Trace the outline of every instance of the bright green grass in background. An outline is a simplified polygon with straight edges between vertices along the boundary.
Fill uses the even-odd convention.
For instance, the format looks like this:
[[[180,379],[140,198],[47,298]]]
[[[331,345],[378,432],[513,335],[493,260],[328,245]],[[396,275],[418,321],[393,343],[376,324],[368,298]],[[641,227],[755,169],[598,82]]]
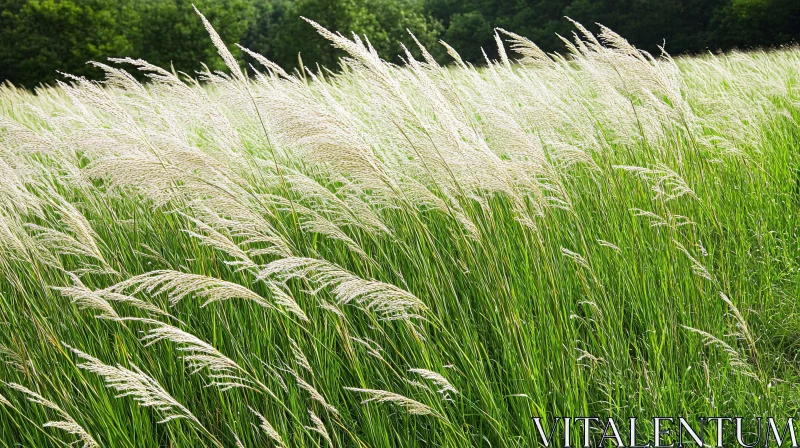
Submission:
[[[0,94],[0,437],[4,446],[365,446],[534,446],[538,437],[531,416],[793,416],[798,411],[798,239],[800,103],[798,50],[657,60],[637,52],[611,31],[571,41],[567,58],[546,55],[524,37],[503,35],[510,54],[480,71],[457,61],[454,69],[416,60],[401,68],[385,64],[364,43],[319,31],[350,54],[340,74],[315,69],[288,75],[268,62],[243,74],[211,30],[212,38],[233,74],[202,73],[203,83],[135,61],[115,61],[114,65],[153,74],[144,87],[117,68],[106,67],[107,83],[76,82],[33,94],[5,86]]]

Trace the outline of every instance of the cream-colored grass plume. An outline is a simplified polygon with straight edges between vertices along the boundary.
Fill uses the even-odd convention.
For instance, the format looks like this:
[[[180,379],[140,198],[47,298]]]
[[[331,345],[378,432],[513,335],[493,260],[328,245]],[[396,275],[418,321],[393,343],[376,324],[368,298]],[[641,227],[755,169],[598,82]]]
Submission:
[[[274,195],[264,196],[269,203],[276,208],[285,212],[294,213],[298,220],[301,230],[310,233],[315,233],[326,236],[333,239],[341,241],[353,252],[366,259],[369,257],[356,241],[355,241],[336,224],[312,209],[291,201],[280,196]]]
[[[591,270],[591,266],[589,264],[588,260],[582,255],[568,249],[562,247],[560,250],[561,254],[567,258],[572,260],[578,265],[584,268],[584,269]]]
[[[305,312],[290,294],[285,291],[284,288],[273,283],[267,283],[272,293],[274,303],[279,306],[279,308],[286,312],[291,313],[302,321],[308,323],[310,320]]]
[[[273,304],[263,297],[249,289],[241,285],[216,278],[197,274],[186,273],[170,270],[159,270],[132,277],[108,288],[109,291],[116,292],[131,291],[131,295],[143,292],[153,295],[166,294],[171,304],[176,305],[187,296],[192,295],[204,301],[200,306],[204,307],[211,303],[235,299],[242,299],[251,301],[267,308],[274,308]]]
[[[697,275],[710,281],[715,281],[715,279],[705,266],[694,256],[690,253],[688,249],[685,247],[677,240],[673,239],[673,242],[679,250],[685,254],[692,264],[692,271]]]
[[[319,213],[330,217],[330,221],[337,226],[355,226],[363,229],[371,233],[389,233],[389,230],[378,214],[373,211],[370,206],[354,194],[347,192],[345,188],[341,188],[335,192],[330,190],[311,177],[293,169],[286,177],[287,183],[291,185],[294,190],[302,195],[302,200]]]
[[[308,409],[309,418],[311,419],[313,426],[306,426],[305,428],[312,431],[317,433],[325,439],[330,447],[334,446],[330,436],[325,426],[323,421],[310,409]]]
[[[501,28],[497,28],[496,30],[512,39],[511,49],[524,57],[520,59],[520,63],[534,65],[544,65],[552,63],[552,61],[548,55],[543,51],[532,41],[524,37]]]
[[[313,375],[313,370],[307,358],[299,345],[293,338],[289,337],[289,340],[293,356],[294,356],[296,364],[306,370]]]
[[[257,265],[250,257],[250,255],[237,244],[232,239],[210,225],[203,222],[195,218],[186,216],[194,226],[196,230],[185,230],[185,233],[199,240],[201,244],[214,248],[230,256],[233,260],[226,260],[225,263],[243,270],[248,269],[256,269]],[[274,254],[290,254],[291,252],[281,239],[271,234],[265,235],[260,232],[256,233],[249,233],[248,235],[251,239],[247,242],[267,243],[270,245],[269,249],[263,253]],[[265,231],[270,229],[266,227]]]
[[[116,319],[120,317],[111,304],[111,302],[125,304],[146,312],[151,314],[172,317],[170,314],[154,305],[132,296],[106,290],[92,290],[86,287],[77,275],[70,274],[74,285],[69,287],[53,287],[54,290],[58,291],[64,296],[70,298],[73,304],[84,310],[90,309],[95,310],[101,313],[95,316],[99,318]]]
[[[132,318],[123,318],[119,321],[139,321],[153,326],[141,340],[148,346],[163,341],[169,341],[177,345],[179,351],[188,353],[180,356],[186,361],[191,374],[195,374],[202,370],[208,370],[208,376],[213,381],[207,386],[212,386],[224,391],[235,388],[248,388],[272,394],[271,391],[262,384],[234,361],[223,354],[213,346],[194,335],[178,328],[156,320]]]
[[[744,340],[746,345],[746,351],[743,353],[721,339],[707,332],[686,326],[684,328],[700,335],[704,338],[706,345],[714,345],[722,349],[729,357],[731,366],[735,368],[741,374],[755,379],[759,381],[765,382],[760,367],[760,362],[754,336],[752,334],[746,321],[738,309],[726,294],[720,291],[720,297],[730,309],[736,323],[736,331],[734,335],[741,340]]]
[[[793,374],[785,352],[767,339],[734,296],[709,302],[707,289],[724,290],[723,282],[748,268],[755,282],[736,282],[731,288],[745,298],[762,286],[773,300],[751,304],[758,311],[783,304],[782,287],[792,280],[792,217],[779,212],[793,197],[792,143],[800,105],[799,50],[672,58],[644,53],[604,26],[596,36],[580,24],[566,43],[570,55],[547,54],[529,39],[499,28],[494,32],[498,58],[476,68],[444,44],[455,63],[444,67],[412,36],[421,53],[404,49],[402,66],[388,62],[363,36],[342,35],[312,22],[321,35],[346,52],[338,71],[308,66],[292,73],[251,50],[241,49],[262,65],[246,73],[203,14],[199,17],[229,72],[180,73],[128,58],[92,65],[106,74],[103,82],[68,76],[62,84],[33,93],[0,85],[0,327],[9,331],[0,347],[0,369],[15,378],[52,378],[46,390],[83,390],[95,397],[75,418],[95,417],[88,430],[112,423],[129,401],[103,407],[105,393],[129,396],[151,412],[133,413],[137,424],[103,431],[121,437],[146,424],[149,413],[190,423],[159,433],[165,443],[203,444],[193,438],[210,434],[187,407],[212,420],[214,433],[226,431],[225,444],[365,444],[376,434],[391,443],[396,434],[443,430],[431,441],[467,446],[483,431],[486,440],[515,443],[526,404],[515,398],[501,404],[507,389],[480,372],[491,364],[520,377],[542,360],[520,347],[575,345],[557,380],[592,383],[588,396],[598,407],[617,374],[611,367],[626,366],[631,343],[655,354],[654,342],[606,325],[618,313],[643,309],[659,328],[690,324],[659,301],[637,291],[656,283],[693,310],[717,304],[728,316],[704,316],[685,328],[720,350],[733,367],[703,364],[705,354],[666,349],[673,361],[704,366],[705,372],[689,371],[719,404],[732,402],[713,388],[710,379],[734,372],[762,380]],[[88,351],[150,360],[154,354],[173,353],[142,367],[110,365],[74,348],[78,367],[104,379],[57,369],[53,333]],[[19,390],[59,421],[47,424],[74,435],[86,446],[96,445],[71,418],[40,397],[13,387],[0,396],[0,414],[25,403]],[[557,302],[567,318],[564,332],[519,332]],[[769,263],[717,263],[731,244],[747,240]],[[629,369],[654,396],[650,410],[664,405],[653,369],[644,362]],[[203,395],[185,407],[160,384]],[[629,299],[613,303],[603,300],[604,282],[622,278],[613,288]],[[728,383],[736,393],[758,390],[747,377]],[[74,325],[73,307],[101,319]],[[548,378],[533,377],[525,384],[547,393]],[[48,440],[20,425],[20,440]],[[369,412],[385,410],[402,420],[371,419]],[[628,258],[661,267],[638,271]],[[599,288],[579,288],[589,272]],[[753,233],[752,226],[774,216],[769,227]],[[588,344],[585,330],[604,336]],[[180,382],[162,377],[177,370]],[[485,409],[493,397],[503,406]]]
[[[246,53],[257,61],[275,75],[276,75],[282,79],[293,82],[298,82],[297,78],[289,74],[281,67],[277,64],[271,61],[262,55],[247,48],[246,48],[239,44],[235,44],[238,48]]]
[[[50,264],[57,264],[57,260],[47,251],[45,247],[40,246],[38,242],[27,233],[24,224],[15,213],[8,213],[6,210],[0,209],[0,262],[5,264],[13,260],[27,260],[32,259],[40,253],[48,255],[42,260]],[[7,272],[12,272],[9,268]]]
[[[259,426],[273,441],[277,446],[282,448],[286,446],[281,435],[277,432],[269,421],[260,413],[251,407],[249,409],[255,414],[259,421]]]
[[[666,202],[686,195],[697,200],[697,195],[680,175],[665,165],[661,164],[653,168],[614,165],[613,168],[635,173],[639,177],[644,180],[650,182],[651,189],[656,193],[652,200],[662,199]]]
[[[118,392],[117,398],[131,396],[140,406],[153,408],[165,416],[159,423],[164,423],[176,419],[187,419],[202,429],[202,424],[188,409],[175,399],[153,378],[134,365],[132,370],[119,365],[115,366],[108,365],[88,354],[64,344],[68,348],[83,361],[76,365],[82,369],[89,371],[103,378],[106,383],[106,387],[114,389]]]
[[[374,312],[383,319],[390,320],[417,318],[419,313],[428,309],[424,303],[414,295],[402,289],[390,284],[373,280],[365,280],[329,262],[317,259],[293,257],[276,260],[268,264],[259,274],[259,278],[270,278],[282,282],[295,278],[300,278],[309,281],[317,290],[330,287],[339,304],[356,303],[366,311]]]
[[[78,437],[77,441],[69,445],[80,443],[83,448],[99,448],[100,446],[91,435],[79,424],[69,414],[56,404],[37,393],[17,383],[5,383],[8,387],[24,394],[29,401],[55,411],[61,419],[56,421],[49,421],[41,425],[45,428],[52,427],[63,431]],[[10,402],[0,395],[0,403],[13,407]]]
[[[329,404],[321,393],[312,385],[303,379],[295,370],[291,369],[286,370],[293,375],[297,383],[298,387],[306,391],[314,401],[316,401],[320,404],[329,412],[335,415],[339,415],[339,411],[333,406]]]
[[[213,44],[217,48],[218,52],[233,75],[235,79],[243,82],[247,81],[238,63],[231,53],[227,48],[222,40],[213,27],[203,14],[193,5],[194,10],[200,17],[204,26],[209,34]]]
[[[100,312],[94,317],[108,319],[115,319],[120,317],[109,302],[102,294],[91,290],[83,285],[79,283],[75,286],[69,287],[53,287],[64,296],[70,298],[72,303],[82,310],[92,310]]]
[[[362,338],[351,336],[350,340],[364,347],[368,354],[372,356],[381,361],[386,362],[381,352],[385,351],[379,344],[366,337]]]
[[[99,293],[108,299],[121,301],[129,296],[119,293],[130,290],[130,294],[137,294],[143,292],[153,295],[166,294],[170,303],[174,306],[191,294],[202,301],[201,308],[213,303],[236,299],[248,300],[268,309],[276,309],[293,315],[305,322],[309,322],[309,318],[293,297],[280,286],[269,281],[265,282],[271,294],[272,301],[239,284],[203,275],[186,273],[170,270],[159,270],[133,277],[110,287],[102,291],[93,293],[92,299]],[[127,299],[129,303],[135,306],[141,300],[135,299]],[[167,314],[160,310],[161,314]],[[151,305],[149,307],[158,309]]]
[[[425,369],[417,368],[413,368],[408,371],[414,373],[425,379],[430,381],[436,385],[439,389],[438,392],[444,396],[448,391],[457,394],[459,393],[452,384],[441,374]]]
[[[398,394],[387,391],[346,387],[343,389],[354,392],[365,394],[369,396],[360,403],[364,404],[372,402],[381,403],[389,403],[405,409],[410,415],[432,415],[442,419],[442,416],[430,407],[417,401]]]
[[[11,349],[4,345],[0,344],[0,360],[6,367],[17,371],[21,373],[26,373],[27,368],[31,367],[30,362],[23,359],[23,355]]]
[[[691,327],[682,325],[684,329],[702,336],[705,344],[709,346],[716,346],[723,350],[729,357],[731,367],[741,374],[759,381],[761,381],[753,366],[748,360],[746,356],[742,354],[729,344],[713,335],[705,331]]]
[[[597,240],[597,241],[599,245],[605,247],[609,248],[618,253],[621,253],[621,249],[616,245],[608,241],[600,239]]]
[[[99,238],[84,215],[72,204],[52,190],[46,192],[48,205],[52,207],[58,219],[58,223],[52,223],[51,227],[31,223],[25,224],[39,245],[58,255],[65,254],[93,259],[99,262],[97,266],[86,264],[78,271],[82,272],[117,273],[105,259],[97,243]],[[54,228],[64,226],[64,231]]]
[[[758,362],[758,354],[754,337],[745,319],[739,310],[724,292],[720,292],[720,297],[728,306],[735,319],[739,337],[745,340],[752,357]]]

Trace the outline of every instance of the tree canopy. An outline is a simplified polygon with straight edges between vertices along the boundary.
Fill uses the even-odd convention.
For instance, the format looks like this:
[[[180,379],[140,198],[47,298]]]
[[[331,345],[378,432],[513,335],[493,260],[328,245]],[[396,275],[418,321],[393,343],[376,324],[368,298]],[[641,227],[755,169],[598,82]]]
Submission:
[[[206,63],[213,69],[222,67],[200,21],[192,9],[192,2],[203,12],[228,44],[239,43],[289,69],[298,66],[298,53],[305,64],[333,67],[339,55],[302,17],[309,18],[334,31],[364,35],[384,58],[398,63],[403,43],[414,48],[408,30],[437,58],[445,63],[448,55],[436,42],[441,38],[457,49],[465,60],[475,63],[483,62],[482,48],[491,57],[496,53],[492,29],[500,27],[528,37],[546,51],[562,51],[559,35],[569,37],[574,29],[565,15],[591,28],[598,22],[615,30],[639,47],[655,53],[661,45],[672,54],[780,45],[794,42],[800,35],[800,3],[796,0],[139,0],[0,0],[0,79],[30,87],[59,78],[58,71],[87,76],[98,74],[86,61],[125,56],[145,59],[154,64],[192,73]]]

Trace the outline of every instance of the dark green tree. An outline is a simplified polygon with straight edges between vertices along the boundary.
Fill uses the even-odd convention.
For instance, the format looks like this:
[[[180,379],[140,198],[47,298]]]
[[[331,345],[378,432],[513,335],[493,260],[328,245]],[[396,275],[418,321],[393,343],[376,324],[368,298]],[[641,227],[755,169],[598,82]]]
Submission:
[[[563,16],[569,16],[597,32],[597,21],[616,31],[638,47],[656,54],[662,44],[672,54],[783,45],[800,39],[800,1],[796,0],[193,0],[235,54],[241,56],[234,44],[238,42],[289,69],[298,66],[298,53],[308,67],[320,64],[334,70],[342,52],[330,46],[301,16],[317,21],[324,27],[350,36],[352,32],[366,36],[382,57],[393,62],[401,61],[403,42],[419,57],[407,28],[443,63],[451,60],[436,42],[441,38],[454,47],[467,62],[483,63],[482,48],[490,58],[498,57],[492,31],[498,26],[528,37],[546,51],[563,51],[564,47],[557,34],[570,38],[575,28]],[[163,67],[193,73],[205,62],[213,69],[225,69],[189,0],[0,0],[0,78],[30,87],[58,78],[56,70],[91,77],[101,73],[85,63],[90,60],[105,61],[106,57],[127,56],[144,59]]]
[[[212,69],[224,69],[224,64],[218,56],[200,19],[192,7],[193,3],[204,14],[223,40],[236,55],[239,51],[233,44],[238,43],[254,25],[257,9],[252,1],[242,0],[136,0],[135,11],[138,18],[136,25],[136,33],[130,36],[134,50],[130,56],[144,59],[151,63],[164,67],[174,66],[176,70],[192,73],[201,68],[201,63],[206,63]]]
[[[411,50],[414,46],[407,30],[411,31],[426,47],[435,47],[442,28],[437,21],[427,18],[419,0],[311,0],[283,1],[270,1],[268,7],[262,7],[263,14],[257,24],[258,32],[249,33],[245,45],[287,68],[297,66],[298,52],[306,65],[319,64],[333,69],[342,53],[316,32],[302,17],[313,20],[331,31],[340,32],[349,38],[353,32],[362,36],[366,36],[381,56],[388,60],[398,61],[402,51],[401,43],[406,43]]]
[[[99,71],[87,65],[86,61],[103,59],[108,56],[130,54],[133,49],[127,28],[134,15],[130,1],[96,0],[0,0],[0,79],[9,80],[31,88],[42,82],[51,82],[58,77],[57,70],[78,75],[96,75]]]

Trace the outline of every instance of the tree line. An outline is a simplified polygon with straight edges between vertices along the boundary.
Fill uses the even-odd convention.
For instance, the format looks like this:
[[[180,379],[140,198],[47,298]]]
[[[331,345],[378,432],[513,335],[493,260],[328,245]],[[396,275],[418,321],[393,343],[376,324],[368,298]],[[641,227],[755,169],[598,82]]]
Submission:
[[[91,77],[99,74],[86,61],[103,61],[108,57],[128,56],[193,74],[205,62],[213,69],[223,68],[192,6],[193,2],[202,11],[228,44],[239,43],[289,69],[303,65],[334,67],[340,53],[314,31],[301,17],[311,18],[331,30],[364,35],[384,58],[398,62],[403,43],[414,48],[408,29],[438,59],[445,63],[449,58],[437,41],[441,38],[457,49],[465,61],[482,63],[482,48],[491,58],[496,54],[493,31],[497,26],[530,38],[546,51],[563,51],[559,36],[569,37],[574,29],[565,15],[593,29],[600,22],[621,34],[637,47],[656,53],[661,45],[672,54],[760,47],[773,47],[792,43],[800,38],[800,1],[796,0],[0,0],[0,79],[29,87],[59,79],[58,71]]]

